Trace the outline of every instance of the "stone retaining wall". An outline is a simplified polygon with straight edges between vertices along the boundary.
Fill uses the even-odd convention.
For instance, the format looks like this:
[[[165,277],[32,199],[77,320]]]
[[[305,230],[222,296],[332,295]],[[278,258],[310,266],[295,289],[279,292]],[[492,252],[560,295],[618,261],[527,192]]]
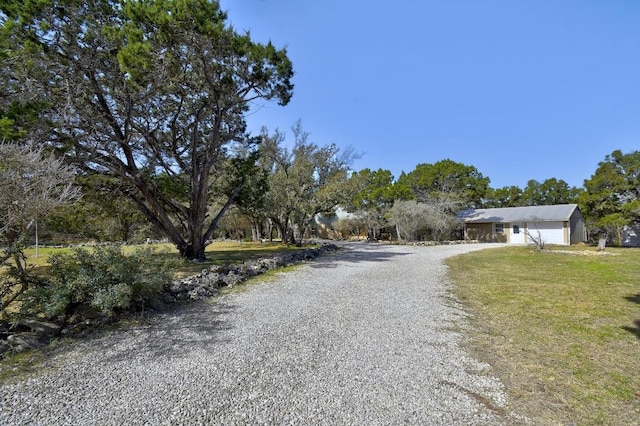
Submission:
[[[215,265],[203,270],[200,274],[175,281],[165,289],[164,299],[165,303],[188,300],[199,300],[216,295],[221,287],[231,287],[249,278],[257,276],[270,270],[287,266],[310,260],[327,253],[336,251],[338,247],[333,244],[324,244],[318,248],[297,250],[293,252],[268,258],[263,258],[253,261],[247,261],[242,264],[233,266],[219,266]]]

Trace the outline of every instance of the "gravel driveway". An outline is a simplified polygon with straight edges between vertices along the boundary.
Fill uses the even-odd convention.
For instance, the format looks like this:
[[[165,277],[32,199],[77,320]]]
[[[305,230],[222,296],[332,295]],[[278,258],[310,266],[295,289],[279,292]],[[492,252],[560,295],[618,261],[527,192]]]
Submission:
[[[359,243],[347,245],[346,249],[280,275],[277,279],[217,298],[212,302],[191,304],[154,318],[151,324],[113,331],[57,349],[41,374],[21,382],[0,386],[0,424],[68,425],[289,424],[355,424],[359,425],[418,424],[513,424],[516,419],[509,412],[501,383],[491,376],[487,366],[469,357],[459,345],[462,338],[457,327],[465,316],[459,305],[448,297],[442,260],[448,256],[489,247],[485,245],[465,245],[426,247],[391,246]]]

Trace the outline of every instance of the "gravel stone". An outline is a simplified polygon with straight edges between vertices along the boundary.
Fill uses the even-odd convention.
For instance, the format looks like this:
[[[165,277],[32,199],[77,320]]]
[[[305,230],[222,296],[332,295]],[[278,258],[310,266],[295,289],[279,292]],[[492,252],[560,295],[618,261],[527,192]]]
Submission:
[[[150,324],[108,332],[56,349],[40,373],[25,380],[0,384],[0,425],[99,425],[260,424],[301,425],[367,424],[494,425],[526,422],[510,411],[502,384],[491,375],[489,366],[470,357],[461,347],[460,325],[466,314],[449,295],[443,258],[492,245],[458,245],[422,247],[351,243],[337,254],[322,257],[267,282],[210,300],[182,304],[154,318]]]

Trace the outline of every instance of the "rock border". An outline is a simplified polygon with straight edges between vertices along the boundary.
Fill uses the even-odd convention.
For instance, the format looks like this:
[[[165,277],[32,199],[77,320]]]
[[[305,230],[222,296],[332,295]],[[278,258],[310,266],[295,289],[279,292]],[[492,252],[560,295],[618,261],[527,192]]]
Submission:
[[[204,270],[199,274],[173,281],[165,290],[163,301],[169,303],[191,300],[200,300],[217,295],[221,288],[231,287],[248,279],[265,273],[272,270],[311,260],[325,254],[337,251],[339,247],[329,242],[317,248],[303,249],[288,253],[260,259],[253,261],[247,261],[239,265],[226,265],[222,266],[214,265]]]

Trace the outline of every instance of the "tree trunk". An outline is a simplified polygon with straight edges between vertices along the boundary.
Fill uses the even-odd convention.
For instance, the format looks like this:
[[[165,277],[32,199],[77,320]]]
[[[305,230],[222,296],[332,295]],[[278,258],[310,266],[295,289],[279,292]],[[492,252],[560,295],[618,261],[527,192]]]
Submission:
[[[267,233],[269,241],[269,242],[273,242],[273,223],[271,219],[267,219],[266,225],[267,229]]]
[[[199,238],[195,243],[191,243],[184,246],[182,250],[179,249],[181,257],[185,259],[200,262],[206,261],[205,246]]]
[[[284,231],[283,240],[284,243],[287,244],[295,245],[296,243],[295,229],[294,228],[295,226],[291,221],[287,220],[284,225],[283,228]]]
[[[260,241],[260,237],[259,230],[257,229],[257,225],[253,220],[251,224],[252,237],[252,241],[254,242],[258,242]]]
[[[606,244],[607,238],[600,238],[598,242],[598,244],[597,251],[605,251]]]
[[[131,234],[132,225],[128,220],[124,220],[121,225],[121,235],[124,242],[128,242],[130,238]]]
[[[294,227],[293,225],[290,225],[286,227],[285,239],[285,243],[293,245],[296,245],[296,239]]]
[[[277,235],[277,239],[280,239],[284,244],[285,240],[285,236],[284,227],[282,223],[278,220],[276,219],[272,219],[272,224],[275,225]]]
[[[206,261],[205,249],[207,245],[207,241],[211,238],[220,220],[231,205],[244,184],[242,182],[235,190],[213,220],[210,223],[203,235],[205,215],[202,210],[194,210],[196,216],[203,219],[192,220],[193,224],[190,230],[191,238],[191,242],[180,245],[176,244],[181,256],[181,257],[189,260],[200,261]]]
[[[402,237],[400,231],[400,227],[398,223],[396,223],[396,231],[398,240],[402,240]]]

